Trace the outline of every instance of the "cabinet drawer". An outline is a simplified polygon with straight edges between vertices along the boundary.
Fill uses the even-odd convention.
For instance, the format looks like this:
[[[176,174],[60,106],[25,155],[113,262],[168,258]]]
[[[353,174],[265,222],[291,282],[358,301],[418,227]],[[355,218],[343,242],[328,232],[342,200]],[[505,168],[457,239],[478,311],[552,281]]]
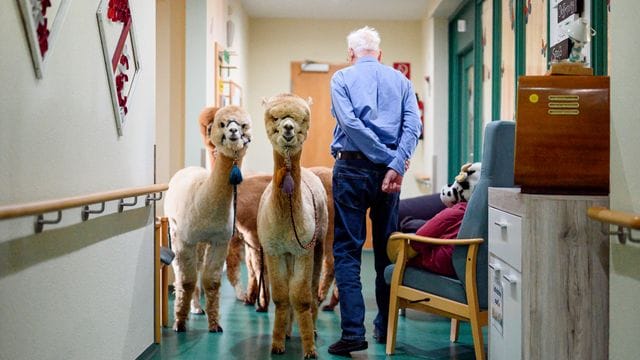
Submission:
[[[518,271],[522,271],[521,264],[521,218],[519,217],[491,207],[489,207],[488,224],[489,229],[488,233],[489,241],[489,251],[510,265]]]
[[[491,254],[489,258],[490,267],[489,272],[490,312],[489,317],[490,325],[488,329],[489,339],[489,360],[517,360],[522,359],[522,292],[521,273]]]

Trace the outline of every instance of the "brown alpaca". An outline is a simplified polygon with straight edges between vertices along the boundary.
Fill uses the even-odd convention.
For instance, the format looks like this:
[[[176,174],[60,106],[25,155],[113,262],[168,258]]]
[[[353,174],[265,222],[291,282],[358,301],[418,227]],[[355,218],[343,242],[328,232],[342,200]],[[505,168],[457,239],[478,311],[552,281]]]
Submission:
[[[298,323],[302,341],[304,358],[313,358],[317,356],[315,348],[314,325],[317,314],[317,293],[320,274],[323,249],[322,241],[326,234],[328,223],[327,196],[320,179],[311,171],[300,166],[300,157],[303,144],[307,136],[310,120],[309,104],[294,94],[282,94],[265,101],[265,125],[268,137],[273,147],[274,167],[273,178],[262,195],[258,211],[257,224],[258,234],[268,269],[272,295],[275,306],[275,319],[273,328],[271,353],[280,354],[285,352],[285,338],[292,326],[290,315],[292,311]]]
[[[254,205],[259,202],[263,192],[272,179],[272,175],[260,174],[246,177],[239,187],[238,200],[237,226],[243,236],[239,243],[229,245],[229,257],[234,253],[241,253],[242,240],[245,244],[245,260],[247,267],[248,279],[245,304],[255,304],[257,312],[266,312],[270,301],[269,286],[269,279],[266,267],[264,263],[257,231],[256,223],[258,208]],[[324,240],[324,252],[322,266],[322,274],[318,291],[318,304],[322,303],[325,299],[328,291],[334,279],[333,264],[333,209],[332,186],[332,169],[327,167],[311,167],[310,170],[319,177],[327,194],[328,220],[327,234]],[[231,269],[228,258],[228,276],[231,276]]]
[[[227,247],[232,234],[232,207],[233,187],[230,182],[230,174],[234,165],[239,166],[251,138],[250,129],[250,119],[246,111],[236,106],[228,106],[221,109],[206,108],[200,117],[213,117],[213,121],[208,130],[210,139],[217,151],[217,157],[211,173],[200,167],[188,167],[177,172],[170,181],[164,206],[165,215],[169,218],[171,240],[176,257],[172,263],[175,275],[175,321],[173,327],[174,331],[185,331],[190,301],[198,279],[197,268],[197,246],[201,243],[205,244],[202,272],[202,284],[206,299],[206,312],[208,319],[209,332],[221,332],[222,328],[219,323],[219,292],[222,268],[227,254]]]

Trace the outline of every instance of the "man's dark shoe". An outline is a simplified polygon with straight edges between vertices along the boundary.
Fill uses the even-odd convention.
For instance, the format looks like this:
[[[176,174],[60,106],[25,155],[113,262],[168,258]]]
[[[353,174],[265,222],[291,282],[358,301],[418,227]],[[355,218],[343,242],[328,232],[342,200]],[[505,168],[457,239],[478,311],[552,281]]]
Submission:
[[[367,341],[363,340],[357,341],[359,340],[348,340],[340,339],[340,340],[328,347],[328,351],[330,354],[347,356],[351,352],[353,352],[367,349],[368,345]]]
[[[386,344],[386,340],[387,338],[386,334],[382,334],[382,332],[377,329],[374,329],[374,334],[373,336],[377,344]]]

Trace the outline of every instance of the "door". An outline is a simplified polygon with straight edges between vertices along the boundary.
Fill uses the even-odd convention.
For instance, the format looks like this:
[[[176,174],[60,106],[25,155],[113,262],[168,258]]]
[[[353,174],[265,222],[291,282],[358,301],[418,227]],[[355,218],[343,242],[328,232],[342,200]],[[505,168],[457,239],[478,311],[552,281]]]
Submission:
[[[302,71],[303,62],[291,62],[291,92],[305,99],[311,97],[312,101],[311,110],[311,124],[307,139],[305,143],[301,158],[301,163],[303,167],[322,166],[333,167],[334,160],[330,152],[330,145],[332,140],[335,121],[331,114],[330,80],[334,73],[341,68],[348,66],[348,64],[329,65],[328,71],[324,72],[320,72]]]

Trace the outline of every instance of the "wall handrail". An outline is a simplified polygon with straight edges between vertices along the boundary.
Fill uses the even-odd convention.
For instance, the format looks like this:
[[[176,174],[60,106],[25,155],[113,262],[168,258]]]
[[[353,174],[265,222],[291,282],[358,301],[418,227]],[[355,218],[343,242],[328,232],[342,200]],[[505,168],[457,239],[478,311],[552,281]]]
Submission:
[[[33,202],[16,205],[10,205],[0,206],[0,220],[36,215],[40,215],[51,212],[55,212],[71,208],[86,206],[94,204],[99,204],[107,201],[130,198],[144,195],[148,195],[148,201],[160,200],[162,192],[168,190],[168,184],[154,184],[152,185],[120,189],[109,191],[90,194],[50,200]],[[160,197],[150,197],[150,195],[160,193]]]
[[[608,232],[612,235],[617,235],[620,242],[624,244],[627,238],[632,242],[640,243],[640,239],[633,238],[632,233],[632,229],[636,230],[640,230],[640,215],[626,212],[611,210],[604,207],[590,207],[587,212],[588,217],[606,224],[618,225],[618,231]],[[623,230],[627,228],[626,232]]]

